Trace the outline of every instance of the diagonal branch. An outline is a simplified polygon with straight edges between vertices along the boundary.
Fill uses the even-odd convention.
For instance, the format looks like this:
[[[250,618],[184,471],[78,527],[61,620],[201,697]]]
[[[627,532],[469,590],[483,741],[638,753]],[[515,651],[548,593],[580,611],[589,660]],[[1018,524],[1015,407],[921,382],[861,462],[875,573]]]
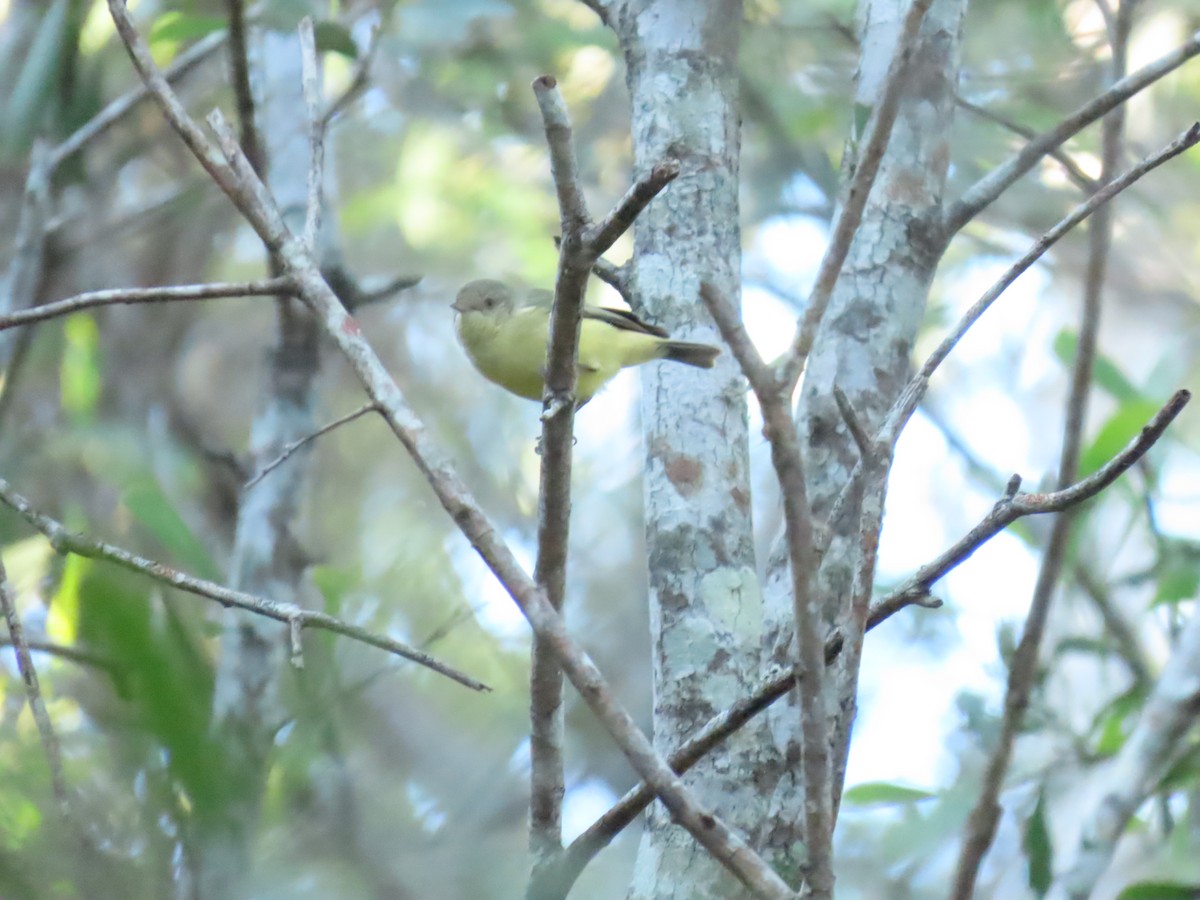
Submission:
[[[797,430],[790,406],[790,392],[780,391],[772,372],[756,351],[734,307],[710,283],[703,283],[700,290],[702,300],[758,398],[764,422],[764,435],[769,443],[783,503],[792,586],[793,609],[797,647],[797,669],[806,689],[798,692],[806,816],[804,831],[808,857],[807,881],[814,897],[831,897],[833,888],[832,853],[833,810],[831,790],[830,745],[824,687],[824,641],[818,606],[812,590],[818,562],[814,542],[814,530]]]
[[[131,113],[141,102],[152,95],[144,81],[139,81],[136,87],[111,102],[51,151],[50,162],[51,170],[56,169],[64,162],[92,141],[101,136]],[[228,37],[227,32],[221,31],[206,36],[181,53],[167,69],[163,70],[163,76],[168,83],[175,83],[192,71],[224,45]]]
[[[275,296],[294,293],[292,281],[287,276],[259,281],[141,288],[128,288],[92,291],[0,316],[0,331],[69,315],[83,310],[112,305],[124,305],[193,300],[258,296]]]
[[[1180,391],[1150,420],[1139,435],[1095,473],[1065,489],[1049,493],[1017,493],[1015,488],[998,502],[980,522],[950,548],[921,568],[898,588],[870,608],[865,629],[871,630],[904,608],[915,605],[931,606],[937,603],[929,596],[933,586],[1004,528],[1023,517],[1063,511],[1097,496],[1140,460],[1161,438],[1190,399],[1189,391]],[[752,719],[797,686],[796,673],[788,671],[768,677],[752,693],[713,718],[690,739],[667,759],[678,775],[684,773]],[[559,885],[563,895],[589,861],[638,816],[654,800],[654,792],[643,783],[626,793],[615,805],[569,845],[551,869],[538,874],[548,883]],[[842,636],[836,632],[824,642],[824,664],[830,665],[843,650]]]
[[[369,396],[430,485],[444,508],[512,597],[539,638],[558,656],[566,675],[640,775],[650,783],[674,818],[759,897],[790,898],[793,892],[734,831],[700,805],[693,792],[682,784],[629,715],[616,701],[598,668],[569,636],[560,617],[508,548],[451,466],[437,449],[358,327],[321,276],[303,245],[288,231],[269,194],[241,154],[235,137],[219,114],[209,117],[227,158],[223,160],[187,114],[158,71],[121,0],[108,0],[109,9],[132,59],[155,96],[167,118],[218,185],[231,199],[297,282],[299,294],[352,367]]]
[[[70,821],[70,809],[61,746],[42,697],[39,680],[16,606],[16,599],[12,592],[2,560],[0,560],[0,602],[16,657],[17,667],[24,685],[27,699],[50,770],[52,789],[61,814],[65,820]]]
[[[993,170],[965,192],[960,200],[948,208],[943,218],[943,236],[948,240],[998,197],[1014,182],[1029,171],[1047,154],[1118,106],[1200,53],[1200,32],[1196,32],[1184,44],[1133,74],[1123,78],[1103,93],[1068,116],[1057,125],[1029,142],[1012,159]]]
[[[923,20],[933,0],[914,0],[909,6],[885,78],[885,85],[843,204],[830,238],[830,242],[822,259],[808,305],[790,353],[781,360],[779,375],[782,392],[790,398],[815,340],[817,330],[828,306],[854,236],[858,229],[870,192],[880,168],[897,115],[901,97],[909,81],[902,76],[916,48]]]
[[[1067,233],[1119,194],[1156,168],[1200,143],[1200,122],[1196,122],[1164,148],[1143,160],[1106,184],[1038,239],[1024,255],[1011,266],[969,309],[929,357],[905,389],[888,416],[884,428],[893,443],[924,395],[931,377],[966,333],[1012,283]]]
[[[15,492],[5,480],[0,479],[0,502],[12,509],[31,526],[46,537],[56,552],[109,562],[131,571],[137,572],[167,586],[278,621],[287,625],[329,631],[383,650],[421,665],[476,691],[491,690],[487,686],[426,654],[401,642],[346,622],[325,613],[308,610],[291,603],[281,603],[229,588],[185,573],[156,561],[144,558],[122,548],[69,531],[64,525],[34,508],[27,499]]]
[[[966,900],[974,895],[979,868],[994,838],[1000,815],[999,797],[1038,674],[1038,658],[1057,584],[1067,555],[1074,515],[1067,513],[1054,520],[1022,632],[1011,659],[1000,733],[987,763],[979,795],[970,813],[955,874],[953,897]],[[1102,295],[1112,236],[1111,205],[1099,209],[1089,226],[1089,249],[1079,339],[1071,374],[1058,471],[1058,485],[1063,488],[1077,478],[1087,409],[1097,351]],[[1120,161],[1126,107],[1119,106],[1102,121],[1101,183],[1113,179]],[[1134,0],[1123,0],[1110,24],[1113,81],[1125,76]]]
[[[1194,612],[1175,644],[1171,656],[1142,709],[1139,720],[1114,759],[1099,767],[1091,777],[1086,806],[1077,817],[1083,824],[1074,862],[1060,877],[1061,895],[1077,900],[1093,896],[1094,887],[1109,867],[1118,842],[1134,814],[1159,786],[1178,758],[1183,740],[1194,727],[1200,707],[1200,616]]]

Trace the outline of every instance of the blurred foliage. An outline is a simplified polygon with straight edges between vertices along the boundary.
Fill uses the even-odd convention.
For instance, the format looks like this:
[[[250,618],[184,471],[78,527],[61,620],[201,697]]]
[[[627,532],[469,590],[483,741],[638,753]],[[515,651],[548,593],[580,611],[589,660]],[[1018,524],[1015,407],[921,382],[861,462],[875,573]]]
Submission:
[[[296,600],[418,645],[492,685],[479,697],[412,665],[323,632],[304,635],[304,669],[290,672],[255,857],[254,897],[520,897],[525,870],[527,632],[383,425],[365,418],[317,442],[312,489],[296,531],[313,566]],[[571,109],[589,204],[602,211],[626,190],[631,157],[622,60],[611,32],[574,0],[417,0],[320,6],[328,94],[342,91],[374,25],[382,34],[369,88],[335,120],[329,154],[346,263],[364,281],[422,274],[420,287],[359,313],[360,324],[504,535],[525,556],[532,554],[537,482],[536,408],[484,385],[454,345],[445,301],[463,279],[485,275],[549,284],[558,219],[531,79],[554,72]],[[9,660],[0,713],[0,896],[165,897],[189,865],[196,828],[241,786],[210,729],[217,608],[104,564],[58,557],[11,514],[0,510],[0,546],[31,636],[88,652],[87,661],[39,651],[39,673],[64,747],[77,820],[101,859],[88,858],[54,823],[48,769]],[[107,309],[38,326],[20,369],[6,372],[0,414],[0,475],[70,526],[210,579],[229,571],[241,455],[262,393],[274,323],[268,300]],[[979,896],[1040,896],[1071,816],[1071,786],[1123,745],[1161,663],[1200,586],[1200,529],[1180,530],[1180,511],[1196,516],[1195,414],[1188,414],[1156,453],[1081,513],[1038,690],[1005,800],[1021,827],[1002,836],[985,869]],[[854,122],[855,4],[847,0],[748,2],[742,47],[743,211],[746,263],[794,314],[801,224],[826,222],[837,199],[841,149]],[[56,174],[56,210],[42,299],[103,287],[253,277],[266,269],[261,250],[147,104]],[[913,506],[936,510],[946,544],[967,528],[1017,468],[1031,489],[1046,481],[1057,454],[1066,371],[1073,357],[1083,241],[1070,238],[1037,268],[1041,293],[1007,326],[986,320],[932,389],[947,447],[909,504],[893,489],[887,534],[915,533]],[[1158,171],[1120,201],[1084,470],[1091,472],[1131,437],[1171,389],[1196,380],[1196,154]],[[840,814],[840,897],[939,897],[998,724],[1002,661],[1015,638],[1013,619],[996,613],[985,686],[966,682],[946,711],[938,759],[914,762],[912,777],[851,783]],[[643,725],[649,725],[649,653],[634,380],[624,378],[580,416],[569,623]],[[0,231],[10,247],[28,150],[38,134],[58,141],[135,82],[101,0],[8,0],[0,33]],[[1107,51],[1090,1],[974,3],[965,28],[963,97],[1033,129],[1045,128],[1101,90]],[[1005,195],[949,249],[927,315],[927,341],[979,293],[980,276],[1025,246],[1079,198],[1049,160]],[[1190,746],[1134,826],[1141,857],[1118,871],[1112,896],[1195,896],[1199,754]],[[568,827],[583,828],[634,780],[610,741],[572,695],[568,701]],[[906,653],[937,666],[964,647],[980,586],[946,582],[947,609],[913,613],[871,635],[866,656]],[[1160,145],[1190,122],[1200,90],[1200,64],[1193,62],[1130,104],[1128,158]],[[212,0],[143,0],[135,9],[161,63],[222,24],[225,6]],[[1011,132],[962,110],[953,136],[950,199],[1021,145]],[[1162,54],[1200,24],[1200,1],[1146,4],[1133,39],[1135,66]],[[636,845],[636,828],[595,860],[573,897],[621,895]],[[180,86],[193,112],[233,107],[219,53]],[[328,419],[362,402],[342,363],[329,354],[319,392]],[[300,0],[269,0],[255,10],[259,27],[289,29],[311,8]],[[778,516],[773,479],[763,477],[755,504],[765,543]],[[1046,523],[1026,521],[1011,530],[1024,560],[1043,545]],[[1088,129],[1067,146],[1084,170],[1095,173],[1096,129]],[[901,570],[880,570],[881,588],[926,561],[907,557]],[[1128,624],[1133,645],[1113,636],[1116,620]],[[1000,417],[1008,397],[1021,417]]]

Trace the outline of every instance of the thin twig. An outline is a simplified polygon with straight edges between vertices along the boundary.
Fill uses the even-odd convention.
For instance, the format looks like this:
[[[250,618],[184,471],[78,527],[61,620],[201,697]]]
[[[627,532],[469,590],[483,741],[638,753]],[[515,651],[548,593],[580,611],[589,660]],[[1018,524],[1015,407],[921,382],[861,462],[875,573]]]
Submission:
[[[359,56],[348,84],[343,92],[331,102],[321,116],[322,129],[327,130],[331,122],[351,103],[359,96],[369,83],[370,71],[379,47],[382,30],[382,22],[376,22],[371,29],[366,50]]]
[[[909,383],[888,415],[885,425],[893,442],[922,398],[933,374],[967,332],[1013,282],[1067,233],[1120,193],[1162,164],[1185,152],[1200,141],[1200,122],[1197,122],[1160,151],[1148,157],[1105,185],[1038,239],[1024,255],[1007,270],[961,318],[952,330],[927,359],[916,376]]]
[[[836,384],[833,388],[833,394],[836,405],[862,459],[867,459],[875,455],[871,440],[845,394]]]
[[[1000,734],[989,758],[978,797],[968,817],[951,896],[956,900],[970,900],[974,895],[979,868],[993,840],[1000,816],[999,797],[1010,766],[1017,735],[1021,731],[1038,672],[1038,658],[1060,574],[1066,557],[1075,510],[1055,518],[1021,635],[1011,659]],[[1089,226],[1089,252],[1080,329],[1067,403],[1057,481],[1060,489],[1076,480],[1083,443],[1085,419],[1097,350],[1102,295],[1112,234],[1111,206],[1102,207]],[[1119,166],[1126,107],[1118,106],[1102,123],[1101,183],[1113,178]],[[1124,0],[1112,24],[1112,79],[1117,82],[1125,75],[1131,20],[1132,1]]]
[[[630,303],[631,296],[628,267],[624,265],[619,266],[601,258],[593,262],[592,273],[599,279],[617,292],[626,303]]]
[[[943,238],[948,240],[998,197],[1015,181],[1028,172],[1048,153],[1134,95],[1168,74],[1200,52],[1200,32],[1196,32],[1183,45],[1117,83],[1064,119],[1057,125],[1029,142],[1009,161],[994,169],[966,191],[960,200],[948,208],[943,218]]]
[[[1118,843],[1133,815],[1159,787],[1177,760],[1189,734],[1193,734],[1200,700],[1200,614],[1193,612],[1156,684],[1142,708],[1136,725],[1122,745],[1117,757],[1093,770],[1084,794],[1086,807],[1078,812],[1082,827],[1073,863],[1059,877],[1054,895],[1080,900],[1094,896],[1095,885],[1110,867]]]
[[[53,150],[50,157],[50,167],[54,170],[89,143],[105,133],[114,125],[121,121],[151,94],[145,83],[141,80],[133,89],[109,103],[97,114],[68,137]],[[221,31],[206,36],[181,53],[170,66],[162,71],[167,83],[175,83],[199,66],[224,44],[228,37],[227,32]]]
[[[51,656],[62,658],[81,665],[113,671],[120,669],[120,664],[114,659],[77,646],[65,645],[47,641],[26,639],[25,644],[31,652],[42,653]],[[6,640],[0,640],[0,646],[15,646],[15,642],[10,639]]]
[[[18,219],[13,255],[0,283],[0,316],[31,306],[43,281],[47,240],[46,224],[50,209],[50,172],[48,147],[42,139],[36,139],[32,148],[29,170],[26,177]],[[17,348],[14,336],[0,335],[0,372],[6,373]],[[11,402],[11,395],[6,385],[6,404]]]
[[[761,897],[792,898],[793,892],[736,833],[699,803],[694,794],[674,774],[626,710],[618,704],[598,668],[570,637],[561,618],[522,567],[443,455],[435,449],[422,423],[405,403],[399,389],[354,322],[320,274],[306,248],[289,233],[268,192],[249,165],[220,114],[208,117],[229,162],[222,160],[166,84],[120,0],[106,0],[135,66],[154,94],[165,116],[219,187],[227,194],[298,284],[299,294],[355,371],[369,397],[380,405],[380,413],[408,452],[445,509],[525,615],[536,635],[557,655],[567,676],[638,773],[651,784],[675,820]]]
[[[267,161],[256,123],[255,104],[249,71],[249,56],[246,33],[246,20],[243,0],[226,0],[226,4],[229,26],[229,48],[230,78],[233,88],[240,131],[240,143],[246,155],[256,172],[265,179],[267,175]]]
[[[1140,460],[1159,439],[1190,399],[1190,392],[1180,391],[1150,420],[1137,437],[1091,476],[1063,490],[1049,493],[1007,493],[980,522],[943,554],[924,566],[898,588],[870,608],[865,629],[870,631],[909,605],[936,606],[929,596],[933,586],[1004,528],[1023,517],[1061,511],[1095,497]],[[753,692],[710,720],[668,758],[669,763],[680,776],[765,709],[798,686],[794,671],[785,671],[766,678]],[[558,885],[564,894],[586,865],[654,800],[654,792],[644,783],[630,790],[607,812],[568,846],[552,866],[537,874],[538,881]],[[824,662],[830,666],[843,650],[843,637],[838,632],[825,639]]]
[[[25,688],[26,696],[48,763],[54,796],[63,817],[69,821],[70,813],[67,784],[64,772],[62,750],[42,697],[39,680],[16,607],[16,599],[12,592],[2,560],[0,560],[0,600],[15,654],[18,668]]]
[[[791,413],[790,395],[780,391],[770,368],[761,359],[732,304],[707,281],[700,288],[701,298],[758,398],[783,503],[792,586],[798,669],[804,679],[805,689],[798,692],[805,799],[805,841],[807,852],[806,882],[813,897],[831,898],[833,889],[832,850],[833,813],[830,786],[829,725],[824,690],[824,640],[820,615],[813,589],[813,578],[817,569],[813,524],[796,424]]]
[[[112,305],[122,305],[240,297],[289,295],[296,292],[291,278],[280,277],[249,282],[220,283],[142,288],[127,288],[93,291],[5,315],[0,315],[0,331],[73,314],[83,310]]]
[[[855,234],[858,229],[870,192],[880,168],[899,108],[900,99],[909,83],[903,76],[919,41],[921,24],[933,0],[914,0],[909,6],[885,77],[883,90],[874,114],[841,209],[820,266],[801,325],[798,329],[791,352],[780,361],[779,380],[781,392],[790,398],[802,371],[829,303]]]
[[[583,241],[595,257],[608,250],[616,240],[630,228],[636,218],[652,199],[680,175],[680,164],[672,160],[655,165],[649,173],[634,184],[603,219],[588,228],[582,236]]]
[[[991,122],[1027,140],[1033,140],[1038,136],[1035,131],[996,112],[958,95],[955,99],[957,105],[979,117]],[[1099,187],[1100,182],[1088,176],[1062,148],[1057,147],[1048,151],[1046,155],[1058,162],[1070,180],[1087,195],[1093,192]]]
[[[325,434],[370,412],[377,411],[379,407],[374,403],[367,403],[357,409],[330,422],[313,432],[287,444],[275,458],[261,468],[253,477],[246,481],[243,489],[248,490],[285,462],[300,449]]]
[[[933,561],[924,566],[902,585],[872,608],[872,617],[882,612],[889,616],[920,598],[928,596],[932,585],[976,551],[985,542],[1014,521],[1024,516],[1064,511],[1098,494],[1132,466],[1161,438],[1166,429],[1192,397],[1188,390],[1179,390],[1123,450],[1094,473],[1068,487],[1048,493],[1017,492],[998,501],[994,508],[966,535]]]
[[[552,76],[540,76],[531,84],[542,116],[560,212],[561,236],[553,306],[550,315],[543,402],[538,520],[538,549],[534,577],[552,607],[560,613],[564,603],[570,511],[570,490],[578,347],[582,306],[590,267],[584,257],[584,237],[589,219],[582,190],[568,112]],[[530,849],[535,869],[561,850],[562,801],[565,792],[564,771],[563,674],[558,660],[535,635],[531,657],[530,706]]]
[[[72,553],[86,558],[104,560],[144,575],[167,586],[221,603],[224,607],[235,607],[287,624],[298,620],[302,627],[333,632],[412,661],[476,691],[488,691],[489,687],[428,655],[401,642],[348,623],[325,613],[307,610],[290,603],[281,603],[225,587],[210,581],[189,575],[159,562],[141,557],[122,548],[69,531],[62,524],[37,510],[4,480],[0,478],[0,502],[12,509],[31,526],[46,537],[55,551],[63,555]]]
[[[318,63],[312,18],[306,16],[299,24],[299,38],[302,61],[302,85],[308,123],[310,158],[307,187],[308,192],[303,240],[310,253],[316,255],[317,237],[320,229],[323,201],[323,177],[325,146],[324,118],[320,115],[321,91],[319,80],[320,69]]]

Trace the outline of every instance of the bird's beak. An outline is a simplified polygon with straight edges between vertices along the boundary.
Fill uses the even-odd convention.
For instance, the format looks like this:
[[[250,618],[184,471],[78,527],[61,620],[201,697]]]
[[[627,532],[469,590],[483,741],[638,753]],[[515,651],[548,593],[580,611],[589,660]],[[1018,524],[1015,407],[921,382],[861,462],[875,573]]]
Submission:
[[[457,300],[451,304],[451,308],[456,312],[461,313],[464,311],[462,307],[460,307]]]

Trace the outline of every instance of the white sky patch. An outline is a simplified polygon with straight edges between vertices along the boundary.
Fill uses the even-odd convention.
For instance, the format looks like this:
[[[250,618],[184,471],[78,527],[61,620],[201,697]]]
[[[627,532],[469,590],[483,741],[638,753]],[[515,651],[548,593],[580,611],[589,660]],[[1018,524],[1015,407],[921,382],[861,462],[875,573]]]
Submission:
[[[602,780],[589,778],[569,788],[564,797],[562,815],[562,828],[564,841],[568,843],[588,828],[602,815],[608,811],[619,798]]]
[[[792,343],[797,326],[798,314],[791,306],[769,291],[751,284],[745,287],[743,293],[743,319],[747,332],[763,359],[769,362],[774,360],[784,353]]]
[[[514,601],[492,572],[488,569],[472,548],[466,547],[462,551],[465,558],[457,564],[458,570],[462,573],[464,596],[479,599],[474,613],[480,626],[500,639],[515,642],[527,642],[529,633],[528,623]],[[502,536],[526,573],[532,573],[534,559],[518,535],[510,533]]]
[[[1190,451],[1178,449],[1166,456],[1162,466],[1159,496],[1163,498],[1155,503],[1155,511],[1159,525],[1164,531],[1181,538],[1200,540],[1200,458]]]
[[[929,486],[952,465],[944,438],[919,412],[909,421],[898,444],[888,492],[885,522],[880,541],[878,561],[879,573],[886,577],[905,577],[926,560],[935,558],[949,543],[941,513],[929,499]]]
[[[798,295],[806,297],[828,241],[827,225],[808,216],[775,217],[762,224],[757,230],[748,255],[756,255],[769,266],[773,275],[784,286],[794,290]]]

